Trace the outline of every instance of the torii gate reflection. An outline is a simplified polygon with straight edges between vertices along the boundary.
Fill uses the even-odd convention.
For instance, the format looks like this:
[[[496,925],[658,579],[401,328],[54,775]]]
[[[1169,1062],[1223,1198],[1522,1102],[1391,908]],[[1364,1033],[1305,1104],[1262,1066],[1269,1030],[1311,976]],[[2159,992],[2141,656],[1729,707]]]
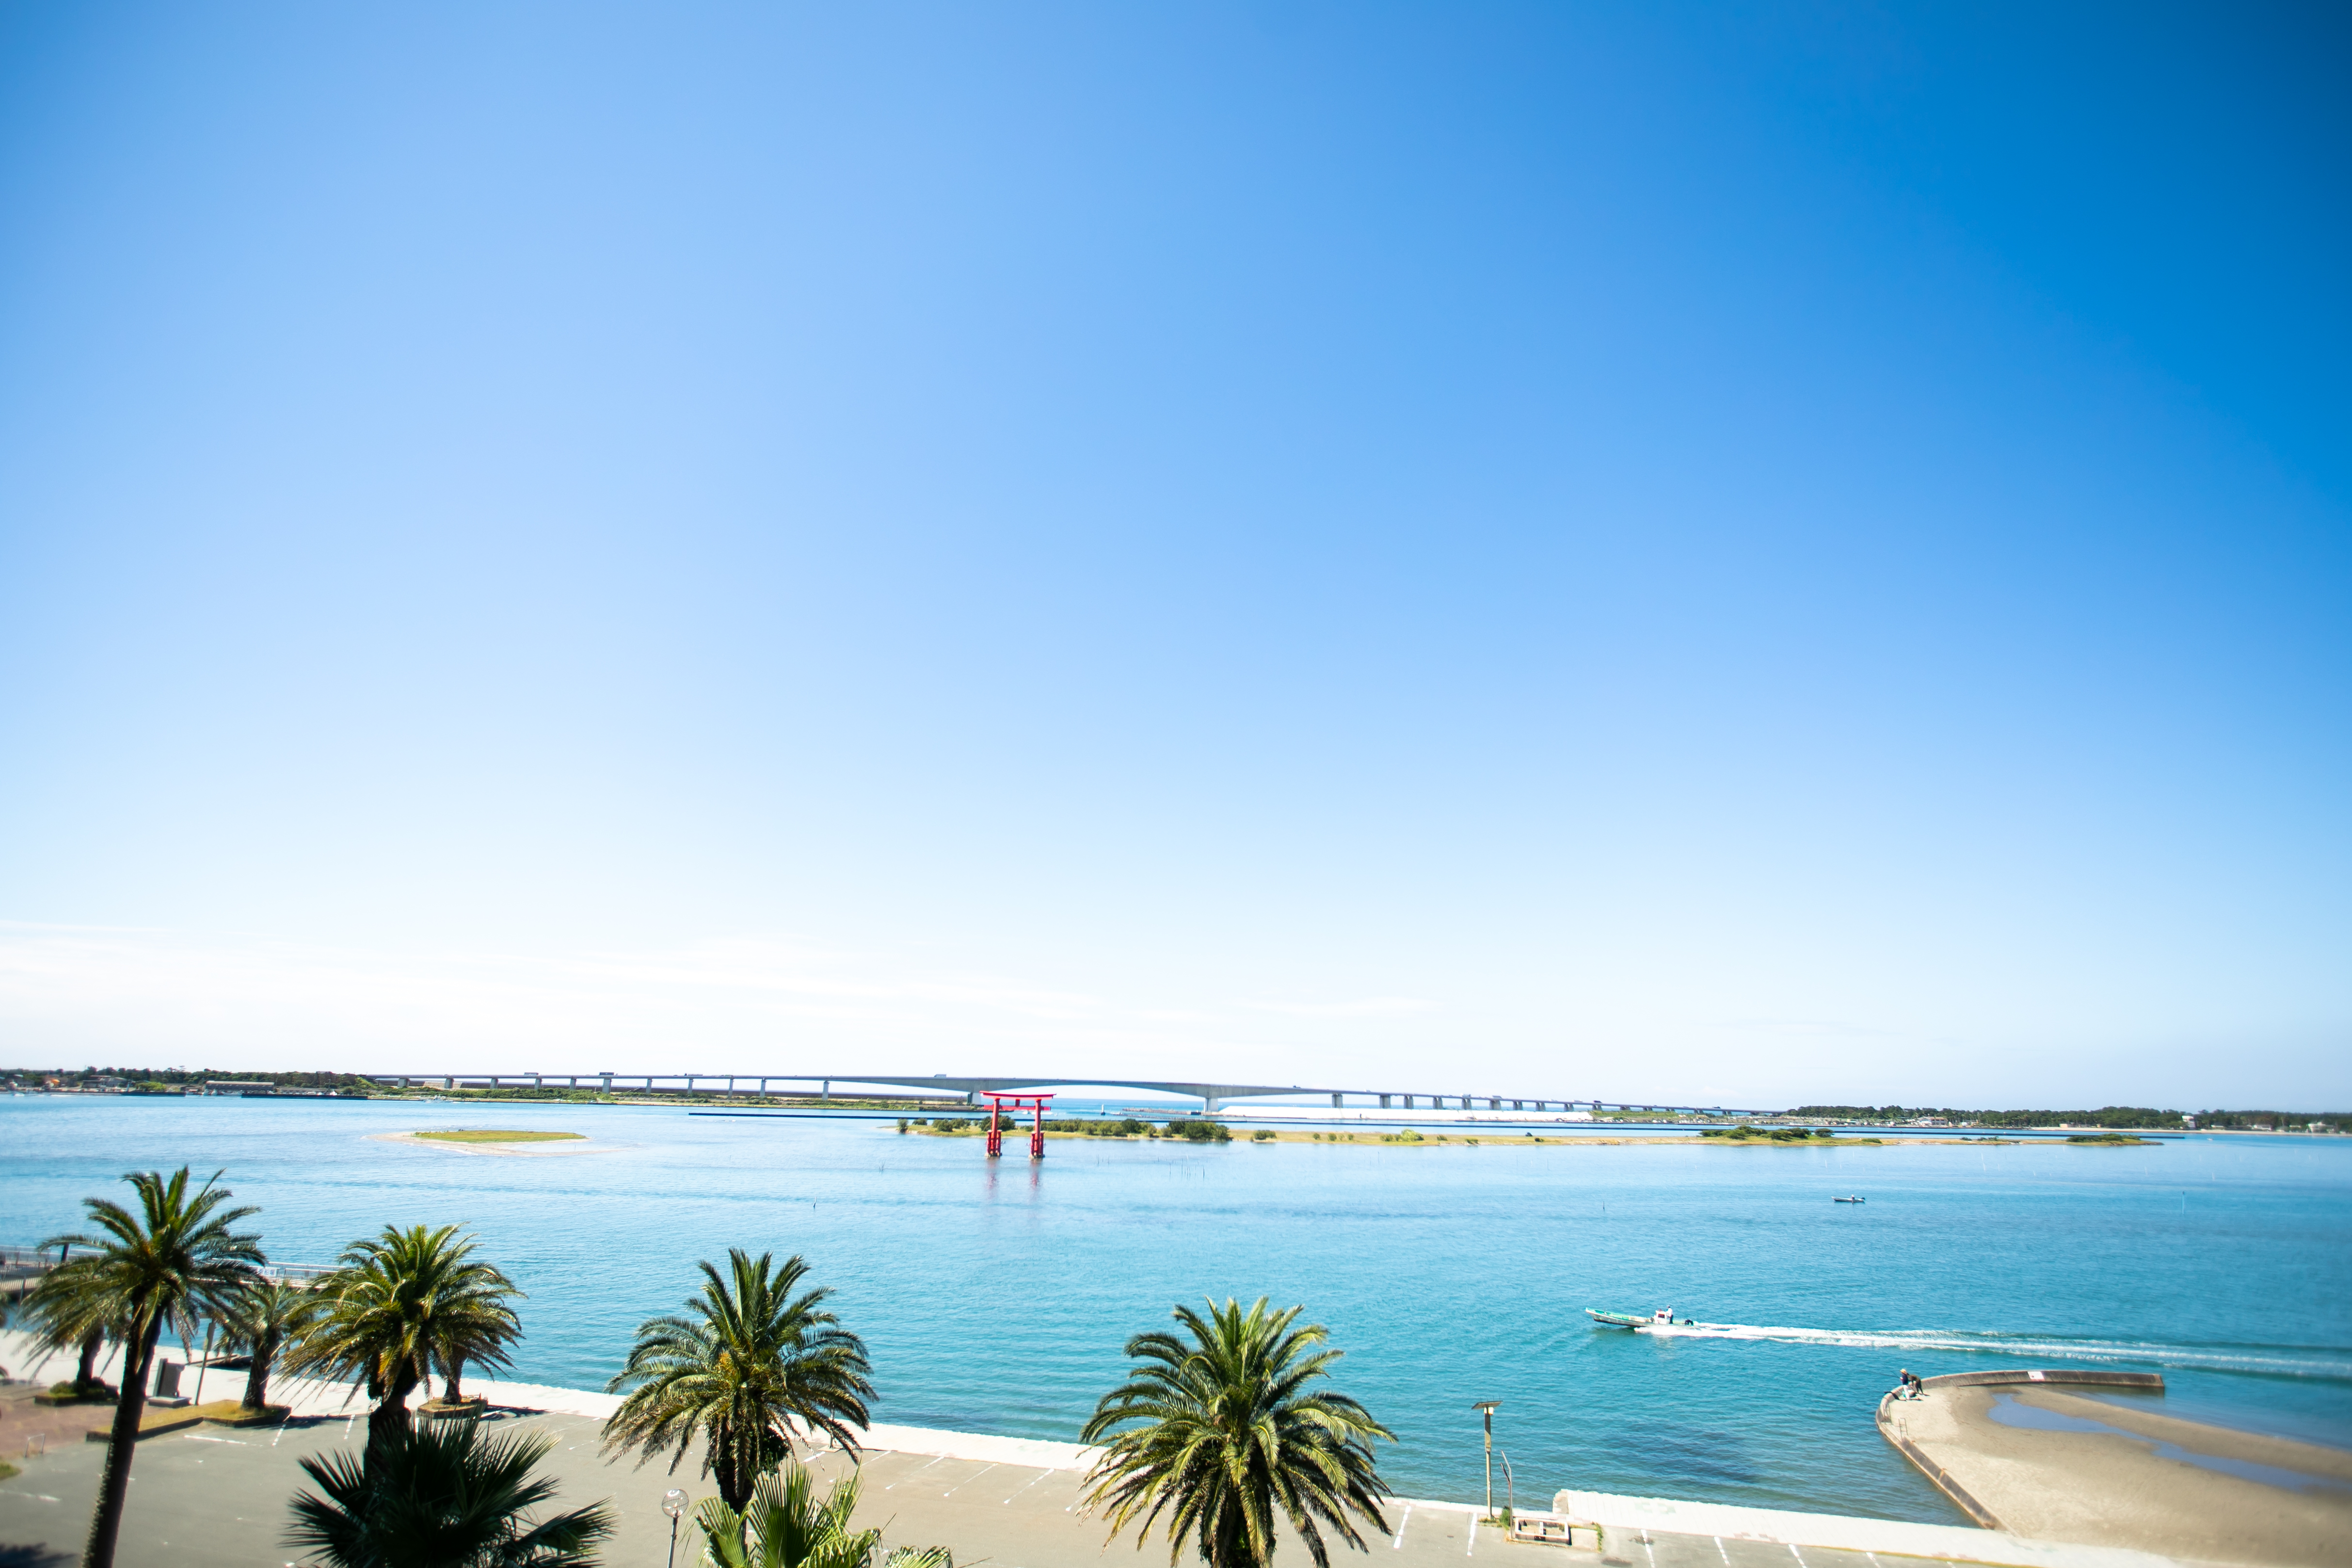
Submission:
[[[1001,1157],[1003,1151],[1001,1117],[1009,1107],[1016,1115],[1023,1109],[1034,1109],[1034,1115],[1030,1142],[1030,1157],[1034,1162],[1044,1157],[1043,1112],[1055,1095],[982,1091],[991,1103],[992,1110],[986,1152],[990,1158]]]

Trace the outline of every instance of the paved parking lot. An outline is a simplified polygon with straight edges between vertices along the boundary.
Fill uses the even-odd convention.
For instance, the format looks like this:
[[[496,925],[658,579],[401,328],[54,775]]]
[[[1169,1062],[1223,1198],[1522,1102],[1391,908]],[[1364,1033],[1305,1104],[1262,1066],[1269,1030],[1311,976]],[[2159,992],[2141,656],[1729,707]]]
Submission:
[[[362,1445],[364,1422],[340,1418],[296,1422],[277,1432],[208,1428],[152,1437],[140,1445],[118,1560],[123,1568],[278,1568],[293,1558],[283,1543],[289,1499],[307,1483],[297,1465],[305,1454]],[[1084,1514],[1077,1471],[905,1453],[868,1451],[857,1523],[882,1529],[887,1545],[948,1546],[961,1568],[1093,1568],[1130,1559],[1155,1568],[1168,1559],[1161,1537],[1137,1551],[1132,1533],[1108,1544],[1104,1521]],[[1507,1541],[1459,1504],[1398,1503],[1390,1506],[1391,1537],[1370,1537],[1369,1568],[1449,1568],[1471,1561],[1516,1563],[1520,1568],[1922,1568],[1924,1560],[1698,1536],[1629,1531],[1608,1538],[1604,1552]],[[557,1442],[545,1468],[562,1481],[562,1507],[609,1500],[620,1523],[604,1555],[612,1564],[664,1564],[671,1537],[659,1499],[673,1485],[697,1499],[711,1494],[689,1459],[674,1479],[660,1464],[637,1468],[597,1456],[599,1420],[583,1415],[501,1415],[500,1429],[546,1432]],[[79,1559],[105,1447],[73,1442],[31,1460],[10,1456],[23,1473],[0,1484],[0,1568],[68,1568]],[[700,1547],[690,1519],[678,1531],[678,1563],[698,1563]],[[847,1457],[828,1453],[811,1464],[821,1483],[847,1473]],[[1284,1527],[1281,1562],[1307,1564],[1306,1548]]]

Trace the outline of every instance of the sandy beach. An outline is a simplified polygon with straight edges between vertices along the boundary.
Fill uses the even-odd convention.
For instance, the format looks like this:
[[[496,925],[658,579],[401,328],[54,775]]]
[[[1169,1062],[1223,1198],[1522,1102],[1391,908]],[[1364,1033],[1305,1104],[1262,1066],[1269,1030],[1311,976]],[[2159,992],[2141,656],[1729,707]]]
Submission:
[[[1888,1402],[1882,1426],[1914,1447],[2005,1531],[2040,1539],[2139,1549],[2212,1561],[2284,1565],[2343,1562],[2352,1551],[2352,1454],[2314,1445],[2236,1431],[2051,1387],[1997,1384],[1931,1387],[1918,1400]]]
[[[366,1141],[389,1143],[413,1149],[464,1154],[531,1158],[568,1156],[611,1152],[625,1145],[591,1141],[535,1142],[459,1142],[430,1139],[415,1131],[366,1135]]]

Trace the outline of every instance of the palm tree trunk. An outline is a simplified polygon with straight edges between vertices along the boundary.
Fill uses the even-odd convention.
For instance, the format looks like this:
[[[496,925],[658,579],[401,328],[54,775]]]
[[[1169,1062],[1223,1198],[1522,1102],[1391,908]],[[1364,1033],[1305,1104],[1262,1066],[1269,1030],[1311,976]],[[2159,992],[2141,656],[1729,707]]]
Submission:
[[[730,1420],[712,1435],[709,1460],[713,1476],[724,1501],[740,1514],[750,1507],[759,1474],[757,1441],[746,1442],[738,1426]]]
[[[460,1373],[465,1359],[462,1353],[451,1357],[445,1363],[445,1384],[441,1398],[445,1405],[455,1405],[461,1402]]]
[[[146,1399],[145,1382],[155,1344],[163,1326],[161,1314],[141,1334],[126,1342],[120,1395],[111,1427],[100,1487],[82,1561],[82,1568],[111,1568],[127,1495],[132,1458]]]
[[[95,1370],[97,1359],[103,1346],[104,1331],[102,1328],[93,1328],[81,1342],[75,1385],[78,1392],[87,1389],[96,1381]]]
[[[268,1381],[277,1346],[277,1335],[265,1333],[251,1346],[248,1376],[241,1405],[244,1410],[257,1412],[267,1409]]]
[[[384,1386],[383,1396],[370,1415],[368,1446],[371,1453],[387,1447],[409,1432],[411,1422],[406,1402],[420,1380],[413,1365],[404,1365],[395,1378]]]

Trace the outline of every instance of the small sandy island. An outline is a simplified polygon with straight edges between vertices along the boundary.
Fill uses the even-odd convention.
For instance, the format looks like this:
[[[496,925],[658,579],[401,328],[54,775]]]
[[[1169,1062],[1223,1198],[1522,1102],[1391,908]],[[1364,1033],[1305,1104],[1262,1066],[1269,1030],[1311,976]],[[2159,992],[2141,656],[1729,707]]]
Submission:
[[[435,1129],[396,1133],[372,1134],[369,1140],[460,1153],[530,1157],[605,1152],[613,1146],[593,1143],[583,1133],[565,1131],[479,1129]]]
[[[2179,1559],[2233,1563],[2294,1565],[2340,1563],[2352,1531],[2352,1452],[2225,1428],[2163,1414],[2160,1399],[2103,1399],[2038,1384],[1929,1386],[1922,1398],[1883,1405],[1882,1430],[1911,1446],[1923,1468],[1941,1468],[1947,1486],[1961,1489],[2002,1531],[2049,1541],[2137,1549]]]

